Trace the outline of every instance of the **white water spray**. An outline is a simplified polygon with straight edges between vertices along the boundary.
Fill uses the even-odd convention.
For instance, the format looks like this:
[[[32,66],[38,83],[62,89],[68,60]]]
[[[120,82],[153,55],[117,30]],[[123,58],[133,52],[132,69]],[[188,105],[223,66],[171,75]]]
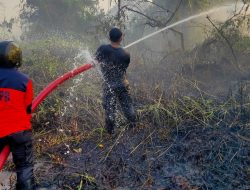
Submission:
[[[78,97],[75,94],[76,90],[81,84],[83,76],[83,72],[81,75],[80,73],[80,77],[77,77],[72,80],[73,84],[70,88],[67,89],[67,91],[69,95],[65,102],[65,105],[61,112],[62,117],[63,116],[68,112],[72,113],[72,110],[69,110],[69,108],[73,109],[74,107],[73,102],[74,102],[78,101]],[[78,67],[82,65],[82,63],[90,63],[94,60],[89,50],[83,49],[81,49],[77,55],[73,58],[74,62],[73,63],[73,69],[77,69]]]
[[[126,49],[134,45],[139,43],[144,40],[156,35],[166,30],[174,27],[181,24],[192,20],[197,18],[209,15],[215,12],[222,11],[224,9],[228,9],[229,7],[233,8],[234,6],[234,4],[230,4],[230,5],[223,6],[214,8],[204,12],[191,16],[182,20],[176,22],[159,30],[148,35],[139,39],[124,47]]]

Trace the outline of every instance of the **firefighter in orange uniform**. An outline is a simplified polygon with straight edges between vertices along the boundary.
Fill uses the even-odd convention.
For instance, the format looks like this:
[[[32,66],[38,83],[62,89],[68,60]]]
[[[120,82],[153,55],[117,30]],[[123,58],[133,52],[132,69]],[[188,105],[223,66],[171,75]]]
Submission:
[[[26,76],[17,70],[22,64],[22,53],[20,48],[12,41],[2,41],[0,44],[0,152],[5,145],[9,144],[13,157],[13,161],[16,168],[17,177],[16,190],[31,190],[36,189],[33,172],[33,157],[32,142],[31,119],[31,108],[33,97],[33,92],[32,81]]]

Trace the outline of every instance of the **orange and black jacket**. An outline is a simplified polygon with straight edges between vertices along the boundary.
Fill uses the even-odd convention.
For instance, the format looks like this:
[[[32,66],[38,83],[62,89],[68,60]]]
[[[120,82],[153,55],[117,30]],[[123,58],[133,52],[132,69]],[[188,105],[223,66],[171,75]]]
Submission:
[[[14,68],[0,68],[0,138],[7,136],[14,133],[22,131],[31,129],[31,106],[33,98],[33,90],[32,81],[26,76]]]

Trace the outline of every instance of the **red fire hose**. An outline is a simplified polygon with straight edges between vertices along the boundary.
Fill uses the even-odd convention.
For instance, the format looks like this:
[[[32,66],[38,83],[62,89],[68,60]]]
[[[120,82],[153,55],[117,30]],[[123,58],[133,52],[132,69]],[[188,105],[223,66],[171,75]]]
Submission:
[[[66,73],[58,78],[47,86],[46,88],[42,90],[34,100],[32,104],[32,112],[36,111],[35,110],[42,101],[54,90],[61,84],[67,80],[83,72],[88,70],[94,66],[91,64],[86,64],[82,66],[67,73]],[[7,159],[10,152],[10,150],[9,146],[5,146],[0,154],[0,171],[1,171]]]

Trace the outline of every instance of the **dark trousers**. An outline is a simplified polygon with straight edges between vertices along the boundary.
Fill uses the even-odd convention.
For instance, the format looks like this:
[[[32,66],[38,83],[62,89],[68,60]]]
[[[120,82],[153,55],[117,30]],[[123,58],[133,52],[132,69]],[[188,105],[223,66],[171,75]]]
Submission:
[[[132,100],[128,90],[125,86],[114,88],[110,88],[106,86],[103,91],[103,105],[105,112],[105,117],[106,127],[109,132],[112,131],[115,125],[116,116],[117,102],[117,100],[120,104],[124,115],[130,123],[130,125],[134,125],[136,121],[136,115]]]
[[[34,179],[33,170],[33,160],[32,139],[32,133],[29,129],[29,131],[24,131],[13,134],[0,139],[0,151],[2,150],[4,146],[8,144],[12,153],[13,157],[13,161],[15,165],[16,169],[17,177],[17,184],[21,184],[25,183],[29,180],[33,180]]]

